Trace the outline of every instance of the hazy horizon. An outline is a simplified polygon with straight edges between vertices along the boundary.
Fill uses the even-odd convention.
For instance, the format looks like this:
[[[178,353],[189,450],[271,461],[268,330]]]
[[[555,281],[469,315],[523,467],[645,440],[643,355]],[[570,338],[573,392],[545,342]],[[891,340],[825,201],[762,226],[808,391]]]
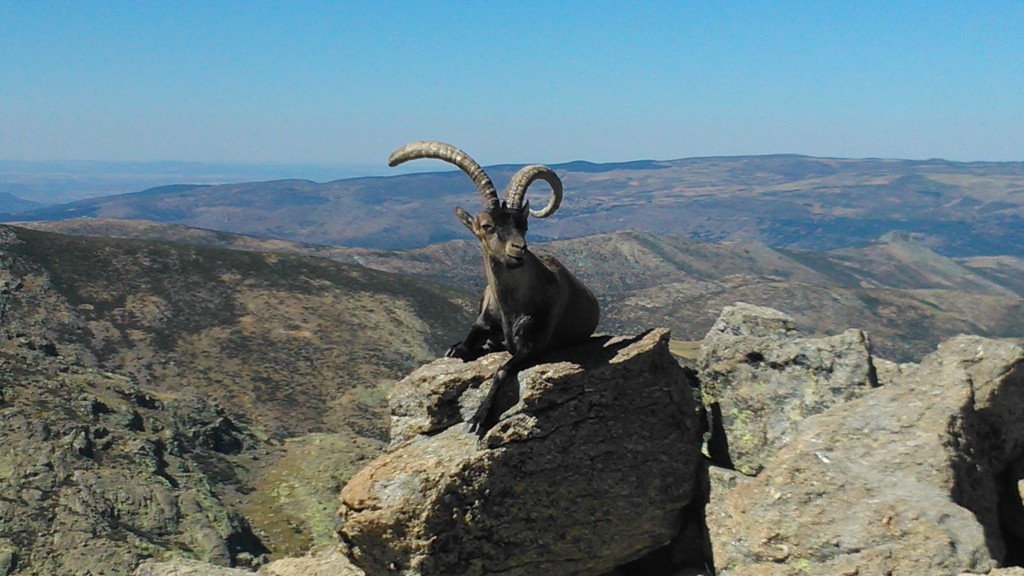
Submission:
[[[786,153],[828,157],[1024,161],[1024,4],[1007,1],[972,2],[748,3],[659,2],[475,3],[446,2],[300,3],[67,3],[44,1],[0,3],[0,127],[0,158],[18,161],[198,162],[225,165],[377,166],[395,147],[415,139],[441,139],[460,146],[484,164],[594,162]]]
[[[355,178],[395,176],[402,174],[457,170],[450,165],[439,162],[412,163],[391,169],[383,161],[375,165],[285,164],[274,163],[254,164],[173,161],[131,162],[105,161],[25,161],[0,159],[0,197],[5,194],[24,200],[46,204],[54,204],[110,195],[138,192],[157,187],[182,184],[209,185],[296,179],[322,183]],[[720,156],[726,157],[775,156],[798,156],[838,160],[870,160],[922,162],[933,161],[965,163],[1019,164],[1024,169],[1024,162],[982,160],[963,162],[941,158],[845,158],[779,153],[775,154]],[[712,157],[644,158],[615,160],[610,163],[645,161],[693,160]],[[570,161],[591,162],[584,158]]]

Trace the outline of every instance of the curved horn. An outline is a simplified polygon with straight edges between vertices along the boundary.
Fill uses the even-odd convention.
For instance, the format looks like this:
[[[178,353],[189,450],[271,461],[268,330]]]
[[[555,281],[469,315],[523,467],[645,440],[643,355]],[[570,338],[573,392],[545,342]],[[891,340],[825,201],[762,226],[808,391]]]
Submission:
[[[526,190],[531,184],[539,179],[546,181],[551,186],[552,195],[547,205],[539,211],[530,210],[531,215],[538,218],[545,218],[553,214],[558,208],[562,200],[563,190],[561,180],[551,168],[543,165],[531,165],[522,168],[513,175],[506,189],[505,200],[508,206],[513,209],[518,210],[522,208],[523,200]]]
[[[425,158],[442,160],[458,167],[471,178],[483,200],[485,209],[496,208],[499,204],[496,190],[490,178],[479,164],[463,151],[449,144],[436,141],[418,141],[403,146],[397,149],[390,155],[388,165],[394,167],[410,160]]]

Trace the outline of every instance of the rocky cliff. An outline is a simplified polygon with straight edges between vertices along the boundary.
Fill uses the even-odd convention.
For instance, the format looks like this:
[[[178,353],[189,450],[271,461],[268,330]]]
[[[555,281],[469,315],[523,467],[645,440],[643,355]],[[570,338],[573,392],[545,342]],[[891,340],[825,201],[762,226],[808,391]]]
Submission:
[[[415,367],[434,358],[464,327],[461,295],[415,281],[319,259],[207,248],[170,243],[67,236],[0,226],[0,574],[56,574],[53,562],[79,554],[80,543],[89,540],[91,560],[68,564],[109,574],[129,574],[142,557],[176,555],[213,559],[207,552],[209,534],[196,537],[200,514],[182,493],[199,489],[202,515],[214,515],[221,539],[230,540],[228,562],[244,564],[261,549],[238,531],[249,531],[276,556],[303,554],[315,543],[334,541],[335,503],[339,486],[369,459],[379,454],[387,439],[387,388]],[[74,509],[78,517],[70,526],[63,521],[71,508],[56,504],[83,477],[91,503]],[[127,494],[144,485],[175,505],[150,509],[150,497]],[[73,433],[75,449],[61,442]]]
[[[807,373],[785,374],[793,363],[764,363],[779,348],[808,344],[793,333],[770,346],[761,338],[761,354],[733,366],[735,378],[718,378],[723,414],[731,414],[752,392],[769,382],[778,412],[790,412],[799,404],[802,415],[797,423],[772,426],[773,416],[757,418],[762,424],[745,428],[763,431],[757,455],[761,472],[752,477],[717,467],[711,469],[712,490],[707,515],[717,573],[730,575],[797,574],[940,574],[987,573],[999,566],[1019,566],[1024,559],[1024,509],[1021,504],[1024,468],[1024,349],[1012,343],[962,335],[946,342],[917,365],[896,365],[876,359],[870,361],[877,378],[865,381],[858,367],[840,387],[833,377],[861,355],[860,346],[852,346],[844,359],[835,357]],[[722,314],[755,319],[730,326],[725,332],[742,332],[779,315],[773,311],[741,306]],[[720,334],[713,334],[706,340],[702,366],[718,366],[727,359],[718,356]],[[806,354],[799,359],[805,365],[832,347],[819,347],[821,354]],[[723,426],[730,441],[736,436],[726,421]],[[744,338],[750,345],[759,341],[760,334]]]
[[[0,574],[30,575],[79,574],[127,575],[140,560],[173,550],[220,565],[247,565],[267,552],[243,516],[229,509],[214,492],[210,480],[228,470],[221,459],[257,441],[237,426],[216,405],[195,397],[155,396],[126,377],[81,366],[51,342],[17,337],[0,343]]]
[[[765,471],[755,478],[741,478],[718,469],[712,473],[714,490],[708,520],[716,553],[716,565],[723,574],[801,573],[813,567],[813,573],[858,574],[930,574],[985,573],[999,565],[1020,563],[1022,521],[1019,422],[999,421],[1020,408],[1003,405],[1010,388],[1021,384],[1006,381],[1000,373],[1009,352],[1020,359],[1020,350],[1007,351],[998,344],[965,337],[947,343],[910,376],[868,396],[806,420],[792,440],[766,460]],[[985,377],[973,391],[969,371]]]
[[[177,553],[221,565],[253,565],[267,551],[242,515],[228,507],[214,489],[214,483],[227,483],[233,471],[229,459],[260,442],[247,430],[234,422],[219,405],[190,393],[162,394],[142,386],[132,377],[96,368],[83,348],[70,344],[60,335],[83,328],[70,306],[52,290],[50,277],[24,270],[24,262],[3,249],[18,240],[7,230],[0,229],[0,575],[127,575],[145,558]]]
[[[397,574],[569,574],[605,576],[861,574],[1024,574],[1024,349],[1013,343],[969,336],[948,340],[919,364],[896,365],[872,356],[869,336],[855,330],[829,338],[807,339],[793,329],[792,320],[775,310],[739,305],[727,308],[703,341],[700,359],[690,370],[668,355],[667,332],[658,329],[633,338],[604,338],[555,354],[521,374],[518,396],[502,399],[507,411],[481,441],[462,425],[486,391],[489,376],[505,357],[499,353],[468,363],[442,358],[411,373],[391,391],[391,445],[341,489],[337,543],[304,557],[280,559],[258,569],[262,576]],[[84,367],[51,340],[6,334],[0,360],[0,423],[5,442],[0,448],[0,574],[135,574],[139,576],[237,576],[251,572],[227,564],[256,564],[262,546],[243,518],[214,496],[209,486],[224,453],[245,449],[254,440],[213,405],[185,397],[156,396],[125,377]],[[148,556],[167,558],[168,550],[193,559],[141,561]],[[3,290],[31,290],[8,283]]]
[[[412,374],[394,391],[392,449],[357,476],[342,493],[342,536],[353,559],[369,574],[738,574],[936,574],[989,573],[1024,562],[1024,480],[1024,349],[1012,343],[964,335],[946,342],[919,365],[897,365],[872,357],[869,336],[855,329],[829,338],[807,339],[794,330],[794,320],[772,309],[740,304],[726,308],[703,342],[697,367],[707,423],[705,461],[691,460],[695,412],[684,392],[695,384],[682,369],[668,368],[658,344],[665,334],[657,331],[598,361],[542,364],[521,375],[522,395],[480,446],[456,426],[479,398],[475,387],[502,361],[499,356],[468,365],[442,359]],[[652,527],[671,509],[677,521],[653,540],[622,522],[626,516]],[[659,501],[642,486],[673,486],[690,498]],[[545,429],[570,432],[566,443],[532,443]],[[629,514],[591,513],[596,507],[614,508],[607,499],[622,499]],[[566,550],[582,532],[588,545]],[[571,489],[557,479],[565,472],[574,477]],[[622,468],[640,472],[627,480],[620,475]],[[660,467],[665,461],[698,468]],[[711,489],[700,489],[705,469]],[[587,411],[567,409],[566,398]],[[594,418],[587,431],[577,425]]]

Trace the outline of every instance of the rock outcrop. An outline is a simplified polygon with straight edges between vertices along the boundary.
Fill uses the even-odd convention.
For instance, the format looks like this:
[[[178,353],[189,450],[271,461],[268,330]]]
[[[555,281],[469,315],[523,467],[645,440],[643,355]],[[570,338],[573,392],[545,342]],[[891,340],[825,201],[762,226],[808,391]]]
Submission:
[[[872,574],[930,574],[986,573],[997,566],[1020,565],[1024,548],[1024,514],[1019,483],[1024,474],[1024,350],[1013,343],[963,336],[944,343],[918,366],[887,367],[889,382],[879,388],[868,388],[858,375],[844,380],[859,393],[823,410],[796,423],[760,461],[763,471],[753,478],[722,469],[711,469],[712,490],[706,516],[719,575]],[[740,364],[717,375],[720,388],[746,379],[749,369]],[[808,342],[789,330],[783,330],[773,347],[805,347]],[[765,312],[741,331],[779,319],[777,313]],[[752,414],[766,430],[773,418]],[[725,427],[732,447],[736,430]],[[749,347],[757,350],[759,336],[752,336]],[[828,379],[811,387],[834,381],[834,370]],[[784,401],[774,409],[787,410]]]
[[[370,576],[396,573],[451,576],[495,573],[519,575],[601,574],[671,545],[684,529],[687,508],[700,504],[700,424],[692,382],[668,352],[668,333],[662,329],[631,339],[594,339],[592,343],[552,354],[545,362],[519,373],[520,398],[499,399],[508,410],[481,441],[462,424],[472,414],[489,384],[489,378],[507,356],[496,353],[472,363],[443,358],[421,368],[398,384],[392,395],[393,441],[388,451],[356,475],[341,492],[341,538],[350,546],[353,560]]]
[[[560,353],[520,375],[520,397],[503,399],[508,411],[480,442],[462,428],[504,357],[498,353],[468,364],[445,358],[420,368],[396,386],[392,396],[392,442],[387,452],[356,475],[341,493],[340,545],[303,558],[283,559],[260,568],[260,576],[528,574],[598,576],[706,575],[733,576],[848,574],[1019,576],[1024,568],[1024,348],[1013,343],[963,335],[946,342],[919,364],[898,365],[872,358],[866,337],[856,330],[828,338],[803,338],[786,316],[774,310],[740,305],[726,310],[704,343],[702,374],[709,389],[702,394],[742,418],[712,418],[720,443],[716,459],[730,461],[729,447],[744,446],[741,458],[757,475],[709,464],[698,455],[701,427],[693,395],[696,382],[668,356],[663,330],[630,340],[607,339]],[[242,573],[192,562],[144,563],[136,576],[227,576]],[[734,437],[757,432],[762,442],[746,446]]]
[[[860,396],[877,384],[867,336],[859,330],[849,330],[839,335],[825,338],[806,338],[797,332],[794,319],[774,309],[741,303],[725,308],[702,342],[698,366],[704,403],[711,414],[712,430],[708,442],[708,451],[716,463],[753,475],[761,471],[766,459],[791,438],[801,421],[832,406]]]
[[[0,412],[0,575],[103,574],[113,576],[131,574],[138,561],[173,548],[215,564],[226,565],[250,563],[265,551],[243,517],[225,506],[215,493],[200,461],[213,465],[224,451],[240,449],[246,435],[214,406],[196,397],[158,398],[126,377],[81,366],[44,342],[25,336],[7,340],[0,338],[0,389],[4,390]]]

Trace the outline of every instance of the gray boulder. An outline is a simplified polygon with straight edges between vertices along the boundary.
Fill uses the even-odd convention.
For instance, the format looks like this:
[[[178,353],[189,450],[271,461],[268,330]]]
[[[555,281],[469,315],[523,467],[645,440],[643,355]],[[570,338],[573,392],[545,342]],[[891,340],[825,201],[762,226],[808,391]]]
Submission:
[[[501,399],[509,409],[481,441],[462,424],[472,414],[486,390],[488,378],[508,355],[493,354],[471,363],[444,358],[418,369],[396,386],[392,399],[392,446],[353,478],[341,492],[341,537],[350,547],[352,558],[368,575],[403,574],[459,576],[492,573],[515,575],[601,574],[669,545],[680,533],[684,508],[696,502],[700,452],[700,424],[691,381],[668,352],[668,332],[660,329],[632,339],[596,338],[589,344],[552,354],[547,361],[519,374],[520,398]]]
[[[718,573],[725,576],[775,574],[925,574],[985,573],[1001,565],[1020,565],[1024,548],[1024,517],[1018,483],[1024,470],[1024,349],[1012,343],[964,336],[945,342],[916,368],[892,371],[893,382],[802,421],[784,446],[764,462],[764,471],[754,479],[719,469],[712,470],[712,489],[707,518]]]
[[[702,342],[698,365],[704,403],[711,415],[712,423],[707,451],[716,463],[753,475],[761,471],[767,458],[792,438],[798,424],[807,417],[824,411],[834,405],[860,396],[877,384],[867,336],[859,330],[848,330],[840,335],[823,338],[806,338],[796,331],[793,318],[773,309],[739,303],[725,308]]]

